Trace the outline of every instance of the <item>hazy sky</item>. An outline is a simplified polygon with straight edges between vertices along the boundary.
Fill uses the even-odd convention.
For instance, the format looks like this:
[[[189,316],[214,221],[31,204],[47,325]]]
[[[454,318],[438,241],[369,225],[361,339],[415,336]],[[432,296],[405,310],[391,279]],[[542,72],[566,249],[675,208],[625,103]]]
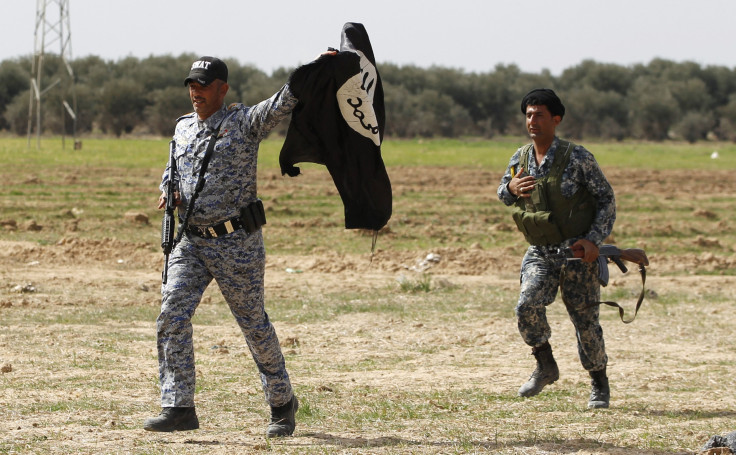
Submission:
[[[269,73],[275,68],[306,63],[329,46],[338,47],[344,22],[362,22],[370,36],[377,62],[461,68],[469,72],[490,72],[498,64],[517,64],[523,71],[537,73],[546,68],[556,75],[586,59],[623,65],[650,62],[654,57],[736,68],[733,24],[736,17],[736,0],[675,1],[671,0],[522,0],[499,1],[489,0],[260,0],[197,0],[69,0],[72,58],[96,55],[108,60],[190,52],[200,55],[213,55],[252,64]],[[33,54],[37,2],[30,0],[0,0],[5,16],[0,31],[0,60]],[[49,1],[47,15],[58,18],[58,0]],[[58,53],[59,43],[47,46],[47,50]]]

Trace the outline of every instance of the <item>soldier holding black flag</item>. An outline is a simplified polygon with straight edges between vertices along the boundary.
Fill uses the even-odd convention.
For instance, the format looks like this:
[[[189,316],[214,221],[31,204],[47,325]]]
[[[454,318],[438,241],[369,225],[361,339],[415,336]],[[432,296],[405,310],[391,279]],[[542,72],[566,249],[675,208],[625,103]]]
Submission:
[[[162,246],[168,259],[162,287],[162,307],[157,322],[158,351],[162,410],[159,416],[145,420],[144,429],[151,431],[176,431],[197,429],[199,425],[194,405],[195,374],[191,319],[208,285],[215,279],[246,340],[260,373],[266,400],[271,408],[271,420],[266,431],[267,437],[293,435],[298,406],[275,331],[264,309],[264,284],[265,254],[261,226],[266,223],[264,207],[257,197],[256,174],[259,143],[283,119],[294,113],[280,157],[282,174],[296,175],[300,172],[293,164],[300,162],[314,162],[326,165],[344,202],[346,228],[380,230],[390,218],[392,205],[390,182],[380,155],[384,126],[383,94],[370,42],[362,24],[346,23],[343,27],[340,52],[331,48],[315,61],[296,69],[282,88],[269,99],[250,107],[239,104],[223,105],[228,88],[228,68],[222,60],[204,56],[193,63],[185,81],[195,112],[178,119],[172,146],[172,157],[162,178],[159,208],[167,207],[167,190],[176,200],[180,224],[176,238],[172,242],[166,229],[171,223],[163,222]],[[169,182],[172,178],[179,190],[173,192]]]
[[[206,288],[215,279],[241,330],[258,368],[266,401],[271,406],[271,420],[266,431],[268,438],[293,434],[298,401],[293,390],[276,333],[264,308],[264,285],[265,251],[261,228],[266,221],[262,203],[257,197],[256,172],[259,143],[277,124],[291,113],[298,101],[287,84],[269,99],[250,107],[238,103],[226,107],[223,103],[228,90],[228,68],[222,60],[212,57],[202,57],[193,63],[185,82],[195,112],[179,118],[173,139],[173,158],[163,175],[159,208],[165,208],[171,167],[178,186],[176,193],[180,226],[176,244],[170,254],[166,281],[162,286],[162,306],[157,322],[157,338],[162,411],[158,416],[145,420],[144,429],[151,431],[180,431],[200,428],[194,404],[195,370],[191,320]]]

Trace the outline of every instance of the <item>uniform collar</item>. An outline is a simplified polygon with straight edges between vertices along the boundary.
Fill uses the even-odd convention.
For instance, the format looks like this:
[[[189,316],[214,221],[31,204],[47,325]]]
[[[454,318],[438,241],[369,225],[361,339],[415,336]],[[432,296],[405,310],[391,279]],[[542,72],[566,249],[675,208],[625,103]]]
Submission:
[[[552,143],[539,166],[541,168],[546,166],[547,168],[553,161],[554,163],[555,153],[557,150],[559,143],[559,137],[555,136]]]
[[[198,121],[201,127],[207,128],[208,130],[213,131],[217,126],[221,124],[221,123],[224,118],[227,111],[226,106],[223,104],[219,110],[214,113],[209,117],[203,121]]]

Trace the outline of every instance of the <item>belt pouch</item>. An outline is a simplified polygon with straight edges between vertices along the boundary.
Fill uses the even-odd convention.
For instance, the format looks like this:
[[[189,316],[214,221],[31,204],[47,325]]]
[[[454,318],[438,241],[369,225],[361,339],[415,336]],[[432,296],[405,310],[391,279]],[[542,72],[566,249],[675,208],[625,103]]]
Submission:
[[[252,216],[250,209],[249,210],[250,205],[245,207],[241,208],[240,213],[240,220],[243,227],[247,233],[251,233],[256,231],[258,227],[255,222]]]
[[[265,208],[261,200],[257,199],[254,203],[250,204],[250,208],[253,213],[254,218],[256,223],[259,227],[266,224]]]
[[[256,201],[240,209],[240,215],[241,223],[246,231],[246,232],[251,233],[259,229],[262,225],[266,224],[265,211],[262,201],[258,198]]]

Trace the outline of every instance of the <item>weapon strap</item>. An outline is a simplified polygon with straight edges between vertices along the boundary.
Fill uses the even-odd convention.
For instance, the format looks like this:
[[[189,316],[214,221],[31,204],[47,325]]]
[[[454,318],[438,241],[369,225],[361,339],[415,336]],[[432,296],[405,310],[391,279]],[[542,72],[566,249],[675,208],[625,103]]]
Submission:
[[[189,219],[193,210],[195,202],[203,187],[205,182],[204,175],[211,159],[222,122],[220,122],[211,135],[209,143],[204,155],[194,192],[190,200],[183,220],[179,227],[177,235],[174,241],[174,245],[178,244],[187,228]]]
[[[634,321],[643,302],[645,295],[646,267],[639,263],[639,270],[642,281],[642,286],[635,309],[633,317],[629,320],[624,319],[625,310],[617,302],[611,301],[602,301],[596,302],[588,306],[590,307],[602,304],[618,308],[620,318],[623,323],[628,324]],[[560,291],[563,298],[563,302],[567,305],[565,298],[565,293],[561,290],[565,280],[565,266],[563,266],[560,275]]]

